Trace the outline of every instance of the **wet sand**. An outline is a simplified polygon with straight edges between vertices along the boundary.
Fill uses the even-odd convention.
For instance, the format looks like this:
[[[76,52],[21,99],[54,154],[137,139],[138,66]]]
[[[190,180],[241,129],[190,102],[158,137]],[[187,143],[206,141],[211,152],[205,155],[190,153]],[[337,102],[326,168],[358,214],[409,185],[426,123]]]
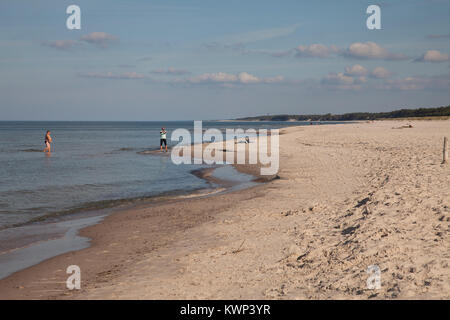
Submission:
[[[450,121],[410,121],[412,128],[393,129],[405,126],[405,121],[379,121],[371,123],[284,128],[280,141],[280,172],[268,182],[249,189],[206,197],[174,199],[165,203],[148,204],[112,214],[99,224],[83,229],[79,235],[91,238],[91,247],[52,258],[0,281],[0,299],[319,299],[450,299],[450,254],[449,250],[450,194],[450,165],[441,165],[443,136],[450,137]],[[80,265],[82,279],[81,290],[69,291],[65,286],[67,265]],[[377,265],[381,271],[381,288],[376,290],[367,289],[367,267]],[[257,174],[255,166],[237,166],[238,170]]]

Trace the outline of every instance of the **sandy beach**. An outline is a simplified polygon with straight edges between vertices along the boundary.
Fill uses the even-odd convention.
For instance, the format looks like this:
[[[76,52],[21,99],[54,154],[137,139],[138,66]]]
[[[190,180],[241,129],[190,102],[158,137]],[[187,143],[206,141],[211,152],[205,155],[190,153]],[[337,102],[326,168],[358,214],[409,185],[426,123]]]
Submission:
[[[281,130],[279,178],[248,189],[205,197],[178,198],[166,202],[161,201],[115,212],[100,223],[82,230],[81,235],[92,239],[90,248],[61,255],[14,274],[0,281],[0,299],[450,299],[450,163],[441,164],[444,135],[450,138],[450,120],[437,121],[382,121],[318,126],[289,127]],[[77,264],[81,269],[81,290],[66,290],[66,267]],[[381,269],[381,289],[367,289],[368,269],[373,264]],[[236,166],[239,171],[257,174],[257,167]]]

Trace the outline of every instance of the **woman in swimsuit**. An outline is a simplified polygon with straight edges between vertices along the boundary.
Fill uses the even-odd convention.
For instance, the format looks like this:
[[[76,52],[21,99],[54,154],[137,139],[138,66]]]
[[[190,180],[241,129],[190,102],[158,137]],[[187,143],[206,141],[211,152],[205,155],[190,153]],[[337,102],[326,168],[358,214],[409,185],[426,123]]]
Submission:
[[[50,135],[52,133],[48,130],[45,136],[45,138],[44,142],[46,146],[46,148],[42,151],[50,153],[51,151],[51,147],[50,143],[52,142],[52,139]]]

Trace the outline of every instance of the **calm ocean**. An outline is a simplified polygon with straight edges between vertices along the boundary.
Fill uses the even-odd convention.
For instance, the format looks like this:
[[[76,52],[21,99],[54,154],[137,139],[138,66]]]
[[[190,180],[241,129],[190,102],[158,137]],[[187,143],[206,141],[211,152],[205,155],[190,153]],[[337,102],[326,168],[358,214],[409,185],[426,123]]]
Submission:
[[[175,166],[168,157],[139,153],[143,151],[159,147],[159,132],[162,125],[167,129],[169,142],[171,132],[178,128],[193,129],[193,122],[0,122],[0,228],[21,224],[47,216],[98,209],[116,205],[126,200],[150,198],[157,195],[179,191],[185,192],[210,187],[208,183],[189,172],[202,166],[186,165]],[[290,125],[300,125],[303,123],[258,122],[203,122],[203,129],[212,127],[220,129],[231,128],[278,128]],[[44,147],[44,137],[46,130],[51,130],[53,140],[51,156],[46,156],[42,151]]]

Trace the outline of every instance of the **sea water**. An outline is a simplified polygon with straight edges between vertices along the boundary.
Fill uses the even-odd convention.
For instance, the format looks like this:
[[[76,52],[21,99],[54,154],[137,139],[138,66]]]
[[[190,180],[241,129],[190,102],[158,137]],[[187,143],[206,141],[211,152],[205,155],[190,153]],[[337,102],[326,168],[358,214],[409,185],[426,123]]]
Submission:
[[[0,122],[0,229],[19,225],[51,216],[104,208],[117,205],[123,202],[144,199],[157,195],[180,191],[186,192],[209,187],[208,183],[190,172],[203,166],[173,164],[169,156],[160,156],[145,151],[159,148],[159,132],[162,126],[166,128],[169,145],[171,132],[178,128],[193,130],[193,121],[184,122]],[[203,129],[216,128],[222,130],[240,128],[270,129],[295,124],[278,122],[203,122]],[[44,154],[44,137],[47,130],[51,130],[51,135],[53,139],[51,155]]]

